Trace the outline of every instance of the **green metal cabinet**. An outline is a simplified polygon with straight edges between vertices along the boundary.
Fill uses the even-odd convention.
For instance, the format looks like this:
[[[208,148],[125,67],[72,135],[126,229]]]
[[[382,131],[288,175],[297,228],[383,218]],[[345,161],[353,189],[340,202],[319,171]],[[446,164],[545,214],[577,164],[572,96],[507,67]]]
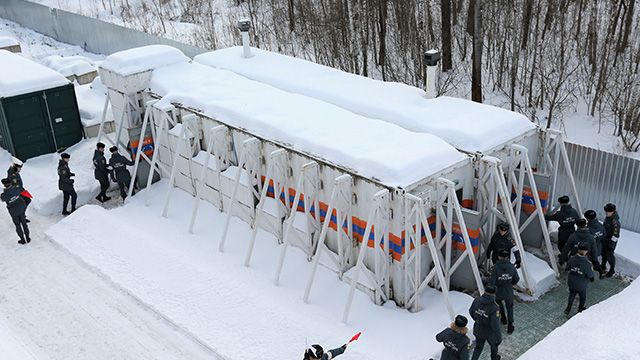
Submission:
[[[71,84],[49,89],[0,99],[0,145],[16,157],[23,161],[39,155],[63,150],[79,142],[84,136],[73,85]]]

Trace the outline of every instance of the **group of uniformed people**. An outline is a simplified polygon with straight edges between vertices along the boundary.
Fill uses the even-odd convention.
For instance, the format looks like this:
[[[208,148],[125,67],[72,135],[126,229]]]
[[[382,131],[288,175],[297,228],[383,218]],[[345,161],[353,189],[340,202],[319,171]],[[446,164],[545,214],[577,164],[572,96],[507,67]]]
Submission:
[[[579,313],[585,309],[587,284],[594,281],[594,267],[600,274],[600,279],[613,276],[615,272],[615,258],[614,253],[620,234],[620,221],[615,205],[610,203],[604,206],[605,215],[604,224],[599,223],[595,210],[589,210],[584,213],[585,218],[581,218],[576,210],[571,207],[569,196],[563,196],[558,199],[560,210],[551,215],[545,216],[546,220],[556,221],[560,224],[558,235],[559,262],[562,267],[566,262],[567,280],[569,291],[568,305],[564,312],[569,315],[576,296],[579,296]],[[491,274],[483,295],[474,300],[468,312],[475,322],[473,332],[477,342],[471,359],[478,360],[486,341],[490,347],[492,360],[499,360],[498,347],[502,340],[500,323],[508,325],[506,333],[510,334],[515,330],[513,312],[513,287],[520,280],[517,270],[521,263],[521,256],[509,231],[509,224],[501,223],[492,237],[486,251],[486,258],[492,260]],[[467,318],[459,314],[450,327],[436,335],[436,340],[443,343],[444,349],[440,359],[453,360],[469,360],[469,339],[466,335]],[[514,264],[510,262],[512,249],[516,260]],[[611,267],[606,271],[607,262]],[[603,256],[600,262],[598,256]]]

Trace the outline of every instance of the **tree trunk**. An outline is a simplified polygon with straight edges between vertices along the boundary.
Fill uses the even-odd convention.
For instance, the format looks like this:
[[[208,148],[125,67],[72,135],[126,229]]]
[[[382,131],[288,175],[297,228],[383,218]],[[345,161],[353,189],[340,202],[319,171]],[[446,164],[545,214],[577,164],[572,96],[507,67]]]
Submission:
[[[452,69],[452,64],[451,31],[451,0],[441,0],[441,10],[442,32],[442,71],[446,72]]]
[[[378,62],[380,67],[383,80],[386,81],[385,65],[386,53],[386,43],[387,9],[387,0],[378,0],[379,9],[379,39],[380,43],[379,54]]]
[[[475,0],[474,13],[474,21],[473,52],[472,56],[473,60],[472,71],[472,101],[482,103],[482,47],[483,43],[482,22],[482,0]]]
[[[627,7],[627,11],[624,31],[622,39],[617,49],[618,53],[624,53],[628,45],[629,36],[632,29],[635,0],[629,0],[629,6]]]
[[[289,29],[292,33],[295,29],[295,21],[294,4],[294,0],[288,0],[288,5],[289,25]]]

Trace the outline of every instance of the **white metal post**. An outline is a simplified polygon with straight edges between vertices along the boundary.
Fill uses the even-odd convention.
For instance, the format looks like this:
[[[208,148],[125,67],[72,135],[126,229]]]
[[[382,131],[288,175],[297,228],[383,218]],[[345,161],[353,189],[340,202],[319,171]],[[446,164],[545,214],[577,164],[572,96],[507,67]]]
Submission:
[[[190,143],[189,137],[187,132],[188,130],[188,122],[196,118],[196,115],[190,114],[191,115],[184,116],[182,124],[181,129],[177,142],[177,148],[176,152],[174,156],[173,164],[168,188],[163,211],[162,214],[163,217],[167,217],[167,216],[171,193],[174,186],[175,177],[178,170],[178,164],[180,160],[180,154],[182,147],[182,142]],[[189,149],[188,154],[191,159],[191,153]]]

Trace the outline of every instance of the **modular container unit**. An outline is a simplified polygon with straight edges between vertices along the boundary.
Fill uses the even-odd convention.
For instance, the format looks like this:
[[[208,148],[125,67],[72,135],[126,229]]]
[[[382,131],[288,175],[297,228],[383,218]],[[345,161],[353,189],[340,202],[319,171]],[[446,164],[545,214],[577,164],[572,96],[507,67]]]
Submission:
[[[0,51],[0,61],[3,65],[0,70],[0,144],[13,155],[19,159],[24,160],[43,154],[62,150],[73,145],[82,139],[83,131],[73,85],[60,74],[23,57],[6,51]]]
[[[232,47],[195,56],[194,61],[210,66],[231,71],[289,92],[303,94],[335,105],[358,114],[392,123],[414,132],[434,134],[459,150],[473,155],[477,163],[474,177],[478,180],[486,181],[484,159],[498,158],[503,169],[506,185],[511,193],[511,200],[518,198],[519,204],[515,206],[515,224],[520,224],[524,243],[539,248],[545,235],[540,221],[528,220],[536,211],[535,201],[528,176],[518,170],[525,167],[521,153],[526,152],[543,212],[547,210],[550,191],[553,187],[553,179],[547,165],[550,149],[547,134],[521,114],[490,106],[456,98],[442,97],[427,99],[423,90],[403,84],[379,81],[324,66],[300,59],[253,48],[251,56],[245,59],[242,48]],[[492,212],[486,204],[487,194],[481,191],[488,186],[476,186],[474,191],[461,194],[460,199],[465,207],[479,211],[483,242],[487,243],[498,220],[492,218],[490,222],[485,214]]]
[[[304,240],[297,244],[312,258],[321,228],[328,219],[327,247],[335,254],[334,270],[342,277],[354,266],[376,193],[388,191],[389,217],[377,224],[370,237],[367,246],[376,250],[373,240],[382,235],[386,254],[367,253],[363,261],[371,273],[383,272],[389,284],[388,293],[400,304],[406,304],[413,291],[406,285],[406,273],[411,271],[402,260],[411,251],[424,252],[420,262],[414,266],[422,268],[422,278],[433,266],[430,251],[423,246],[428,236],[423,233],[420,244],[404,233],[411,220],[405,217],[408,204],[405,195],[410,194],[426,202],[439,203],[438,181],[446,182],[460,194],[473,193],[473,169],[471,157],[460,152],[436,136],[408,131],[396,125],[364,117],[312,98],[283,91],[229,72],[194,63],[180,62],[166,65],[146,64],[151,73],[149,84],[137,87],[145,89],[146,115],[152,120],[157,148],[156,156],[164,176],[172,175],[175,185],[196,196],[206,152],[213,152],[214,161],[208,165],[200,197],[227,211],[238,186],[240,210],[234,212],[249,223],[262,219],[256,224],[282,240],[289,220],[296,211],[305,214],[306,225],[296,224],[294,231]],[[297,187],[304,175],[303,164],[317,163],[316,186],[313,194]],[[456,232],[451,225],[447,229],[442,218],[429,214],[428,234],[439,239]],[[343,202],[330,211],[336,180],[347,174],[352,178]],[[112,73],[102,79],[118,78],[117,69],[107,58],[99,71]],[[138,54],[126,51],[116,54],[122,61],[128,57],[132,63],[141,63]],[[123,81],[107,82],[107,86],[121,92]],[[235,175],[239,171],[248,174],[237,182]],[[259,203],[263,188],[269,197]],[[460,243],[465,236],[454,236],[452,241]],[[303,193],[297,204],[293,205],[297,193]],[[454,195],[446,206],[458,201]],[[439,223],[444,231],[435,231]]]

